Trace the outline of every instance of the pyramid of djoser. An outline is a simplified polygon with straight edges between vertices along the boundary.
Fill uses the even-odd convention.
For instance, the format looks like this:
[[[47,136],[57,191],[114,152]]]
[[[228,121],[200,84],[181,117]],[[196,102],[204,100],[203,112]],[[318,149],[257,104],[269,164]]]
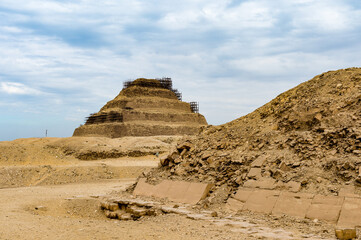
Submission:
[[[193,135],[199,132],[200,127],[207,125],[207,121],[202,115],[198,113],[198,104],[194,102],[189,103],[181,101],[181,95],[177,90],[172,88],[172,81],[170,78],[154,79],[147,79],[141,78],[133,81],[125,82],[123,90],[119,94],[119,95],[102,107],[98,113],[91,114],[87,119],[85,124],[75,129],[73,136],[91,136],[116,138],[126,136],[145,136],[168,135]]]

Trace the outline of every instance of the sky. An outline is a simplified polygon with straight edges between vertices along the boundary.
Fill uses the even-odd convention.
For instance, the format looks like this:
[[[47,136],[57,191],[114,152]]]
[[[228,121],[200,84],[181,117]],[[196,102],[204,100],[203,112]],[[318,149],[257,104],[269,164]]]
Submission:
[[[351,67],[361,67],[361,2],[357,0],[189,0],[176,1],[156,0],[62,0],[0,0],[0,141],[29,137],[44,137],[46,129],[50,137],[70,137],[75,128],[79,126],[90,113],[97,112],[108,101],[112,99],[121,91],[123,82],[141,77],[148,78],[172,77],[175,88],[182,92],[184,101],[199,101],[200,111],[206,118],[209,124],[218,125],[231,121],[248,113],[268,102],[281,93],[323,72]]]

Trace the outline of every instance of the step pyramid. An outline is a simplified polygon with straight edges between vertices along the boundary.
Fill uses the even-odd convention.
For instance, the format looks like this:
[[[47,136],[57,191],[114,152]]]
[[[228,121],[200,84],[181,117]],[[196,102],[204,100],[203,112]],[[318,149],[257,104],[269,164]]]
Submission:
[[[133,81],[125,82],[123,89],[114,99],[108,102],[102,107],[98,113],[91,114],[86,120],[85,124],[75,129],[73,136],[91,136],[117,138],[127,136],[146,136],[169,135],[193,135],[198,133],[201,126],[208,125],[204,116],[198,113],[198,104],[194,102],[189,103],[181,101],[181,94],[177,90],[172,88],[172,81],[170,78],[154,79],[147,79],[141,78]]]

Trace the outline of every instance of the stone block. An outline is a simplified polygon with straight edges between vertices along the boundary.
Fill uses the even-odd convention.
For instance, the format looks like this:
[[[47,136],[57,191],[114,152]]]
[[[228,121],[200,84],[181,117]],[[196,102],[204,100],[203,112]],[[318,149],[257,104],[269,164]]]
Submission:
[[[240,187],[237,191],[238,192],[234,195],[233,199],[234,198],[244,203],[245,203],[253,192],[253,190],[251,189],[244,188]]]
[[[128,221],[129,220],[133,220],[133,219],[130,213],[125,213],[121,214],[117,214],[119,215],[117,216],[119,220]]]
[[[247,178],[252,178],[257,179],[262,177],[261,173],[261,169],[259,168],[251,168],[250,171],[249,171],[247,176],[249,177]]]
[[[351,185],[345,185],[347,186],[343,186],[340,190],[338,196],[344,197],[355,198],[360,197],[359,195],[355,194],[355,186]]]
[[[185,193],[184,199],[183,203],[196,204],[201,200],[205,198],[208,194],[213,185],[214,184],[199,183],[191,182],[189,186]]]
[[[335,234],[337,238],[337,239],[344,240],[356,239],[357,235],[356,234],[356,229],[354,228],[350,229],[335,229]]]
[[[159,198],[164,198],[168,197],[168,192],[172,184],[172,181],[168,180],[163,180],[162,182],[154,186],[152,196]]]
[[[297,217],[304,218],[311,204],[313,196],[315,196],[313,194],[301,193],[281,192],[281,193],[272,211],[272,214],[276,215],[280,215],[284,214]]]
[[[113,211],[119,210],[119,205],[116,203],[109,203],[109,205],[108,210]]]
[[[289,171],[290,170],[290,166],[289,168],[285,162],[281,162],[279,165],[279,169],[283,171]]]
[[[167,193],[167,198],[172,201],[177,202],[184,202],[186,197],[186,193],[188,189],[190,186],[190,182],[180,181],[172,181]]]
[[[352,228],[361,226],[361,199],[359,198],[350,198],[346,197],[344,201],[342,206],[340,216],[337,225],[340,227]]]
[[[231,197],[227,200],[226,207],[226,208],[232,211],[241,211],[243,208],[245,203]]]
[[[195,204],[206,197],[210,190],[213,185],[204,183],[193,183],[182,181],[175,181],[165,180],[160,183],[156,185],[153,185],[146,183],[144,178],[141,178],[138,182],[133,192],[133,195],[137,195],[150,196],[161,198],[167,198],[172,201],[184,203]]]
[[[146,183],[146,179],[144,178],[140,178],[133,192],[133,195],[153,196],[155,186],[150,184]]]
[[[299,192],[301,188],[301,183],[293,181],[291,181],[287,182],[284,186],[287,187],[285,188],[292,192]]]
[[[345,197],[316,195],[313,200],[310,207],[307,212],[306,217],[307,218],[312,219],[316,219],[328,221],[334,223],[336,223],[339,217],[341,209],[344,199],[344,198]]]
[[[276,187],[276,180],[272,178],[268,178],[264,177],[257,180],[249,180],[245,182],[243,186],[245,187],[252,188],[270,189],[275,189]]]
[[[258,168],[262,167],[266,160],[266,156],[259,156],[258,158],[251,163],[251,167],[255,167]]]
[[[244,205],[243,210],[247,210],[255,212],[265,213],[266,214],[270,214],[278,198],[280,193],[279,191],[271,190],[254,190],[247,200]]]

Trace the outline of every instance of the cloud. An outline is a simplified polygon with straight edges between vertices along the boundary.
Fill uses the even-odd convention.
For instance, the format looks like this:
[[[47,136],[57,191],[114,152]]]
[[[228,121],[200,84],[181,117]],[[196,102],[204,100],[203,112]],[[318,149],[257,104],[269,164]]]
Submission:
[[[298,30],[302,30],[302,32],[312,30],[316,30],[322,33],[329,32],[333,33],[342,32],[356,28],[361,26],[360,21],[360,10],[352,8],[350,5],[345,4],[338,1],[316,1],[312,2],[306,2],[306,4],[299,5],[300,7],[294,10],[296,10],[292,23],[294,27]]]
[[[243,0],[188,0],[173,2],[162,0],[142,0],[128,1],[122,0],[48,1],[2,0],[0,4],[0,71],[0,103],[12,102],[16,105],[0,104],[1,113],[10,116],[15,112],[20,114],[26,111],[45,113],[44,121],[58,120],[68,127],[73,125],[67,121],[79,119],[79,125],[88,113],[98,111],[103,104],[116,96],[121,89],[123,81],[140,77],[157,77],[168,76],[174,78],[174,85],[182,92],[186,101],[200,101],[201,109],[211,124],[221,124],[247,113],[268,101],[283,91],[324,71],[360,65],[361,43],[361,5],[353,1],[325,0]],[[72,132],[69,128],[63,132]]]
[[[44,94],[40,91],[26,86],[24,84],[12,82],[1,82],[0,85],[0,91],[1,91],[8,94],[25,95],[37,95]]]

